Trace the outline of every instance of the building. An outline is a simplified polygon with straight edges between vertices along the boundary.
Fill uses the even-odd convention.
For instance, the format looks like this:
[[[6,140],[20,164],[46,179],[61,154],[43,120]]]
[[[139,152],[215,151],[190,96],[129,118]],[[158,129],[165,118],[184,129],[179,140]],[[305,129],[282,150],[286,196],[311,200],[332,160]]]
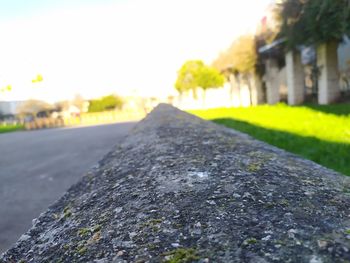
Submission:
[[[320,104],[328,104],[345,100],[350,96],[350,42],[348,38],[344,38],[344,43],[339,43],[333,42],[320,45],[315,48],[309,47],[300,47],[292,51],[285,52],[283,46],[283,40],[279,40],[272,43],[259,49],[260,56],[262,56],[265,67],[265,73],[263,77],[264,84],[266,85],[267,103],[274,104],[282,101],[286,101],[291,105],[295,105],[307,102],[316,102]]]
[[[0,101],[0,114],[3,115],[16,115],[17,113],[17,109],[25,102],[23,101]]]

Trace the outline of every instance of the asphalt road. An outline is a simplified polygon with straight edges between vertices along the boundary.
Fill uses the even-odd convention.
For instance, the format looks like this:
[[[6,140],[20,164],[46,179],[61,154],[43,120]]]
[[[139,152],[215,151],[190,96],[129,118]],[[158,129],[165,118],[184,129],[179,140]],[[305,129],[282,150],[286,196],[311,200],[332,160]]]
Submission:
[[[118,144],[135,124],[130,122],[117,124],[72,128],[52,129],[35,131],[0,134],[0,254],[8,248],[26,231],[31,227],[32,221],[51,204],[61,196],[70,186],[78,181],[89,168],[96,164],[98,160],[111,150],[114,145]]]

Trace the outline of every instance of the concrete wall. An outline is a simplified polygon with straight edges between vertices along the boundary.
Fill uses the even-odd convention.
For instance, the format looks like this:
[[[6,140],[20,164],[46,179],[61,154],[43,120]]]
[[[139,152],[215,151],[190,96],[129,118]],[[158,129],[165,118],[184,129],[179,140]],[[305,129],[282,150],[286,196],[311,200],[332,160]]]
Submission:
[[[346,262],[350,257],[350,246],[348,237],[350,196],[347,191],[350,184],[350,178],[336,173],[319,165],[235,131],[195,117],[163,104],[159,106],[144,119],[77,183],[35,220],[31,229],[26,232],[13,247],[0,256],[0,262],[198,262],[248,262],[252,263],[283,262]]]

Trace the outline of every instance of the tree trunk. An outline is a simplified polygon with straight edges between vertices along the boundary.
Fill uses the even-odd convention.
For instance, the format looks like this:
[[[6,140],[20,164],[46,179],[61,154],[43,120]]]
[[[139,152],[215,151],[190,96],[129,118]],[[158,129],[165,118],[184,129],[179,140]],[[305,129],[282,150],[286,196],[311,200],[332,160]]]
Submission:
[[[192,89],[193,97],[196,101],[198,99],[197,88],[194,88]]]
[[[233,100],[234,84],[235,78],[233,74],[231,74],[229,75],[230,91],[230,95],[229,93],[230,99],[230,103],[231,105],[233,104]]]
[[[242,102],[241,91],[241,78],[240,80],[241,76],[240,73],[237,73],[235,77],[238,90],[239,105],[242,106]]]
[[[203,90],[202,99],[203,107],[204,109],[206,105],[205,101],[206,103],[206,89],[201,89]]]
[[[251,73],[248,73],[246,76],[246,80],[249,92],[250,106],[254,105],[253,104],[252,91],[251,79],[252,79]]]

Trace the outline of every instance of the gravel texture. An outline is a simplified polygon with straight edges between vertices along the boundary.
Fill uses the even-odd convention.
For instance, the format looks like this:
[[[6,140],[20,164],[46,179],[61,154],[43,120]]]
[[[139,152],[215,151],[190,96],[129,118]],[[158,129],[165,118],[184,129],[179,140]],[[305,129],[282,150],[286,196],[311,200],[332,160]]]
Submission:
[[[113,262],[249,262],[254,263],[277,262],[306,262],[310,263],[333,262],[350,262],[350,182],[348,178],[314,163],[253,139],[243,134],[200,119],[169,106],[162,104],[136,126],[122,144],[117,146],[59,200],[37,219],[33,221],[33,227],[9,250],[2,255],[0,262],[94,262],[98,263]]]

